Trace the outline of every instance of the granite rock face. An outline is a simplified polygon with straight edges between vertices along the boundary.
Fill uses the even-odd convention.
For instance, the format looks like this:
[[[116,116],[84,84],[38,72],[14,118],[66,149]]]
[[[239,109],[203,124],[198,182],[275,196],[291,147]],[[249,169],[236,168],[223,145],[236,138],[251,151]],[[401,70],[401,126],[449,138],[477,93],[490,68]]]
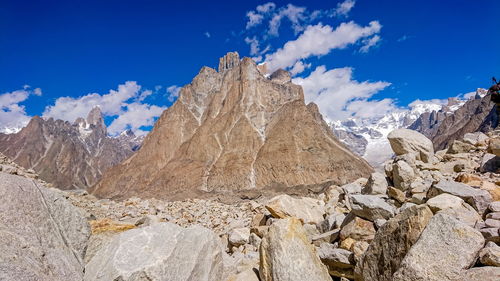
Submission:
[[[299,220],[292,218],[280,220],[272,224],[267,234],[262,241],[260,249],[260,262],[259,273],[262,281],[281,281],[304,280],[331,281],[331,278],[326,267],[321,261],[314,248],[309,242],[307,238],[306,233]]]
[[[479,252],[483,246],[485,241],[481,233],[473,228],[445,214],[437,214],[431,219],[418,240],[411,248],[405,257],[402,261],[399,269],[393,276],[393,281],[405,281],[422,280],[437,281],[454,280],[458,279],[463,272],[474,264]]]
[[[96,107],[89,112],[87,119],[79,118],[72,124],[62,120],[46,119],[36,116],[32,118],[28,125],[16,134],[0,134],[0,152],[4,154],[17,164],[27,169],[32,169],[45,181],[51,183],[56,187],[62,189],[84,189],[95,184],[106,170],[124,160],[140,147],[140,140],[131,131],[116,138],[109,137],[99,107]]]
[[[378,281],[391,281],[393,275],[399,268],[401,262],[412,246],[416,243],[425,227],[426,227],[433,214],[429,208],[425,206],[413,206],[406,209],[383,225],[378,231],[363,257],[362,261],[356,265],[356,276],[355,280]]]
[[[84,265],[83,261],[87,243],[90,233],[90,228],[82,213],[58,193],[54,190],[48,189],[36,181],[23,177],[0,172],[0,196],[2,200],[0,207],[0,280],[38,280],[42,281],[59,280],[82,280]]]
[[[121,280],[125,281],[132,280],[147,280],[156,281],[165,280],[188,281],[203,280],[217,281],[221,280],[223,272],[222,252],[218,238],[213,232],[205,228],[198,226],[191,227],[186,229],[171,223],[159,223],[138,229],[129,230],[118,235],[108,244],[97,252],[85,267],[85,281],[111,280]]]
[[[316,104],[305,105],[302,87],[285,80],[283,73],[275,75],[275,79],[266,78],[251,58],[245,58],[240,61],[233,52],[223,57],[218,71],[204,66],[191,83],[182,88],[178,100],[162,114],[145,140],[141,149],[132,157],[109,170],[103,178],[91,191],[98,196],[122,198],[133,196],[179,199],[205,196],[216,193],[225,194],[238,191],[279,189],[283,191],[288,188],[329,183],[344,184],[371,173],[372,169],[364,160],[350,151],[334,137],[329,127],[323,120]]]
[[[426,162],[430,161],[430,156],[434,155],[434,151],[432,143],[429,139],[420,133],[416,131],[408,129],[397,129],[388,134],[388,139],[391,147],[396,155],[401,155],[409,153],[414,153],[417,155],[417,159]]]

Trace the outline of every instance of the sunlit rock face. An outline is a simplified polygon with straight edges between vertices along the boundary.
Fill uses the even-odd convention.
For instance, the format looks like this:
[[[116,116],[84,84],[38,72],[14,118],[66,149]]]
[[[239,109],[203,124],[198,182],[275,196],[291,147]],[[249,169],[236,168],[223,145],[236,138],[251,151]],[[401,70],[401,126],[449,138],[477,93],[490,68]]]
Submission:
[[[147,136],[141,149],[132,157],[110,170],[92,190],[98,196],[107,197],[152,196],[173,199],[201,196],[208,193],[225,193],[232,191],[283,188],[329,182],[342,184],[369,174],[372,169],[366,162],[350,151],[333,136],[331,130],[323,120],[315,104],[306,105],[301,87],[290,82],[289,76],[283,70],[267,78],[251,58],[239,59],[237,53],[230,53],[220,59],[219,71],[204,66],[191,83],[183,87],[176,103],[162,114],[151,133]]]

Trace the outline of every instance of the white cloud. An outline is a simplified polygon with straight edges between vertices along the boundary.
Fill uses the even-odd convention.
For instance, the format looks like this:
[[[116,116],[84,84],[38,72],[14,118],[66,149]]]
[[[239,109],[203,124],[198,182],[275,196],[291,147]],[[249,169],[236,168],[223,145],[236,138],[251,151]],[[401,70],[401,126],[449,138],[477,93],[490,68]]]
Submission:
[[[375,100],[370,100],[375,94],[391,84],[383,81],[373,82],[358,82],[352,78],[352,68],[347,67],[332,69],[327,71],[325,66],[319,66],[305,78],[294,78],[293,82],[303,87],[305,96],[306,102],[315,102],[319,107],[322,114],[329,120],[343,120],[350,117],[355,117],[368,118],[382,115],[396,108],[391,99]]]
[[[28,116],[25,110],[25,106],[20,104],[28,99],[32,95],[41,96],[42,92],[40,88],[36,88],[31,90],[29,85],[24,85],[22,90],[18,90],[11,92],[4,93],[0,95],[0,133],[14,133],[21,129],[22,127],[26,126],[31,118],[31,116]]]
[[[274,14],[269,22],[269,29],[268,31],[269,35],[275,36],[279,36],[279,28],[283,19],[287,18],[291,22],[293,31],[297,33],[303,30],[304,28],[301,24],[307,19],[306,11],[306,7],[298,7],[291,4],[289,4],[285,7],[281,8],[278,12]]]
[[[259,54],[260,49],[259,44],[259,42],[255,36],[252,38],[246,37],[244,42],[250,45],[250,53],[251,55],[255,55]]]
[[[301,61],[297,61],[294,65],[290,70],[290,72],[292,75],[293,76],[304,71],[305,69],[310,68],[312,64],[311,63],[307,64],[305,64]]]
[[[363,42],[364,45],[360,48],[360,52],[362,53],[366,53],[370,50],[369,49],[375,46],[379,43],[381,39],[379,35],[375,35],[370,38],[366,38]]]
[[[347,17],[348,15],[348,14],[354,6],[356,2],[355,0],[345,0],[344,2],[338,3],[336,8],[334,11],[333,15],[336,16],[342,16]]]
[[[141,86],[134,81],[128,81],[124,84],[119,85],[117,90],[111,90],[106,94],[91,93],[77,98],[71,97],[61,97],[57,99],[54,105],[46,107],[43,114],[44,117],[51,117],[72,122],[79,117],[86,117],[93,107],[99,106],[104,116],[118,117],[111,123],[108,131],[112,135],[120,133],[120,130],[129,128],[136,132],[142,126],[149,126],[151,122],[149,118],[158,117],[165,108],[142,103],[145,98],[153,93],[149,90],[141,90]],[[142,109],[142,113],[138,114],[138,109]]]
[[[208,31],[203,34],[208,38],[212,37],[211,36],[211,35]]]
[[[246,29],[249,29],[262,23],[263,20],[266,14],[268,14],[273,11],[276,7],[275,3],[269,2],[264,4],[263,4],[256,7],[256,11],[251,11],[247,12],[247,16],[248,20],[246,25]]]
[[[165,108],[154,105],[145,104],[135,102],[127,104],[123,113],[118,116],[111,124],[108,129],[108,131],[111,135],[115,135],[120,133],[130,128],[136,135],[143,135],[147,133],[139,128],[146,126],[150,126],[154,125],[156,118],[161,115]]]
[[[278,49],[275,53],[267,54],[265,60],[271,73],[280,68],[286,68],[295,65],[297,61],[313,56],[319,56],[327,54],[334,49],[341,49],[355,43],[359,40],[374,35],[380,31],[382,25],[377,21],[372,21],[368,26],[362,27],[352,21],[350,22],[341,24],[335,29],[328,25],[319,24],[307,27],[305,31],[295,40],[287,42],[282,48]]]
[[[172,102],[177,98],[178,98],[180,91],[182,87],[180,87],[176,85],[172,85],[166,89],[168,95],[167,98],[170,102]]]
[[[414,37],[414,36],[407,35],[403,35],[403,36],[397,39],[397,42],[401,42],[405,41]]]

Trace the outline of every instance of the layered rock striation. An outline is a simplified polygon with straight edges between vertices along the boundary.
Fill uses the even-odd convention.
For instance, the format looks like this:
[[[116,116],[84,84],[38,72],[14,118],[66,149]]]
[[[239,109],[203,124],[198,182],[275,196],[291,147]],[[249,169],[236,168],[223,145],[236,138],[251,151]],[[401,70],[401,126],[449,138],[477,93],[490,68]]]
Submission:
[[[202,196],[208,193],[224,193],[228,191],[273,189],[329,183],[343,184],[369,174],[372,169],[365,161],[351,152],[333,136],[328,126],[323,120],[315,104],[305,105],[302,87],[292,83],[288,73],[280,71],[267,78],[259,71],[259,67],[249,58],[239,59],[238,53],[229,53],[220,60],[219,71],[204,66],[191,83],[183,87],[175,104],[164,112],[144,141],[143,147],[132,157],[108,171],[101,181],[91,189],[93,193],[102,197],[124,198],[132,196],[178,199]]]

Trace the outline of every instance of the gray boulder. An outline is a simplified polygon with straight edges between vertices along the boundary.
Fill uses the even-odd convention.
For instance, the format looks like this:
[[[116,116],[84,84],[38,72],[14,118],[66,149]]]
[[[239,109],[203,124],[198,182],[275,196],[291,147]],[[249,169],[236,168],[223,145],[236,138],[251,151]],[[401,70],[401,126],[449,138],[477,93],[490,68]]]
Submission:
[[[431,158],[434,154],[433,144],[429,139],[422,134],[416,131],[407,129],[398,129],[391,132],[387,137],[390,143],[392,149],[396,155],[400,155],[408,153],[414,153],[417,155],[417,159],[427,163],[431,160]]]
[[[462,199],[456,196],[447,193],[443,193],[430,199],[426,203],[429,207],[434,213],[443,213],[452,216],[458,220],[463,222],[472,227],[474,227],[478,221],[482,221],[481,217],[473,207],[468,204]]]
[[[163,280],[189,281],[202,280],[211,280],[216,281],[221,280],[223,272],[223,262],[222,251],[218,237],[210,230],[200,226],[195,226],[188,228],[183,228],[171,223],[158,223],[153,225],[137,229],[129,230],[115,236],[109,244],[99,250],[86,266],[84,280],[88,281],[111,280],[133,281],[146,280],[156,281]]]
[[[318,255],[323,263],[328,267],[328,271],[332,276],[350,278],[352,279],[354,276],[353,272],[354,270],[354,256],[352,252],[344,249],[339,248],[335,248],[334,244],[326,243],[322,243],[318,249]]]
[[[465,134],[463,138],[463,142],[470,144],[475,146],[481,143],[485,143],[488,139],[489,137],[483,133],[481,132],[475,132],[473,133],[469,133]]]
[[[366,185],[365,186],[362,190],[362,194],[368,194],[375,195],[377,194],[381,195],[385,195],[387,191],[388,185],[385,175],[381,173],[376,172],[371,174]]]
[[[393,182],[395,187],[403,191],[408,189],[411,188],[411,184],[414,180],[416,177],[415,173],[412,167],[405,161],[399,161],[393,165],[393,173],[392,171],[393,178]]]
[[[465,184],[457,182],[452,181],[442,180],[432,186],[427,193],[427,197],[431,198],[443,193],[447,193],[461,198],[473,207],[482,215],[488,207],[492,201],[492,197],[488,191],[475,188]]]
[[[331,281],[331,278],[326,267],[319,258],[314,248],[309,242],[301,223],[298,219],[295,218],[279,219],[271,225],[268,232],[262,240],[260,248],[260,260],[259,273],[261,281],[283,281],[302,280]]]
[[[396,211],[395,207],[385,202],[382,198],[372,195],[350,195],[349,198],[353,214],[371,221],[375,221],[377,219],[388,219],[394,216]]]
[[[470,281],[496,281],[500,280],[500,267],[496,267],[486,266],[487,267],[482,267],[472,268],[463,273],[457,281],[459,280]]]
[[[83,258],[90,233],[90,228],[83,214],[55,190],[48,189],[31,179],[0,172],[0,197],[3,201],[0,205],[0,280],[14,280],[18,281],[29,280],[82,280],[84,267]]]
[[[377,232],[374,239],[369,246],[362,259],[356,266],[355,273],[355,280],[378,281],[391,281],[393,275],[399,268],[401,262],[412,246],[419,239],[420,235],[432,217],[432,213],[430,209],[423,205],[418,206],[413,206],[408,208],[384,224]]]
[[[487,243],[486,247],[481,250],[479,254],[480,262],[485,265],[500,267],[500,247],[493,242],[491,242],[491,241]]]
[[[400,267],[393,276],[393,281],[410,281],[419,280],[438,281],[455,280],[460,277],[463,271],[471,267],[475,262],[478,254],[484,244],[484,238],[478,231],[459,221],[445,214],[437,214],[431,219],[418,240],[411,248],[401,263]]]

